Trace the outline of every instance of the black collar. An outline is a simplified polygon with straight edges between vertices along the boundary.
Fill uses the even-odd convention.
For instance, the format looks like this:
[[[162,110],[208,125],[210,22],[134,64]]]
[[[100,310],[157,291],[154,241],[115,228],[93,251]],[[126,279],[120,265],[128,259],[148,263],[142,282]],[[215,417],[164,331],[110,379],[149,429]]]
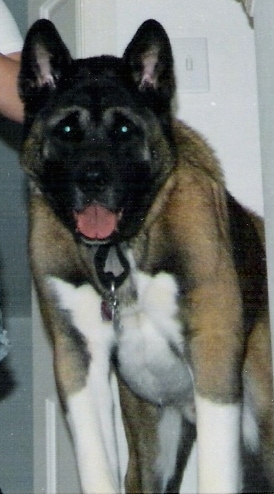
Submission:
[[[106,244],[108,245],[102,245],[98,247],[94,260],[97,273],[99,279],[102,284],[107,290],[112,290],[115,286],[115,290],[119,288],[128,276],[130,268],[129,263],[124,254],[120,245],[118,244],[112,245]]]

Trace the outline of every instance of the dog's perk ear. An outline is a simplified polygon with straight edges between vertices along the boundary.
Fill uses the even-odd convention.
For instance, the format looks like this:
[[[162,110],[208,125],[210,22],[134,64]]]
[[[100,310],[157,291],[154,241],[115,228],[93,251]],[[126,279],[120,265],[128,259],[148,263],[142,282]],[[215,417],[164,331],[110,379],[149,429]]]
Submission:
[[[156,95],[164,106],[170,107],[170,103],[175,91],[175,80],[173,68],[173,59],[171,46],[167,34],[161,24],[152,19],[144,22],[140,27],[125,51],[123,58],[125,63],[129,66],[132,77],[139,90],[150,95]]]
[[[24,103],[34,103],[43,88],[50,91],[55,89],[63,72],[71,62],[71,56],[52,22],[42,18],[34,23],[28,32],[26,38],[22,52],[21,63],[21,67],[19,77],[19,93]]]

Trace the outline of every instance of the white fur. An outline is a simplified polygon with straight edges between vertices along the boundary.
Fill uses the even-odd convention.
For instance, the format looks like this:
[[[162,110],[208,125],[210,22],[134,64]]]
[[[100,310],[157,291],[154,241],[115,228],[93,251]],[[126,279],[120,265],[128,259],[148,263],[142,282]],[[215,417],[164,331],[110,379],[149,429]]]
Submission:
[[[68,413],[68,419],[74,443],[83,493],[88,494],[98,493],[99,494],[113,494],[121,491],[120,483],[118,475],[119,470],[116,464],[118,458],[116,444],[116,439],[114,436],[113,424],[112,397],[108,389],[103,389],[102,382],[102,378],[95,386],[96,374],[89,377],[86,387],[76,394],[69,397],[67,401]]]
[[[169,480],[171,479],[175,471],[177,454],[181,436],[181,424],[182,420],[181,413],[176,409],[168,406],[163,412],[158,429],[159,453],[156,464],[156,471],[158,472],[158,476],[162,479],[162,492],[164,492]]]
[[[222,404],[214,403],[209,400],[196,394],[197,435],[198,449],[198,492],[204,494],[233,494],[238,493],[241,481],[240,460],[240,414],[241,412],[239,404]]]
[[[141,272],[136,272],[134,280],[137,288],[139,298],[138,302],[140,311],[144,313],[154,324],[160,334],[167,340],[173,343],[177,348],[180,353],[183,353],[184,346],[183,331],[181,323],[178,319],[178,306],[177,302],[178,290],[175,280],[172,276],[166,273],[160,273],[153,277]]]
[[[258,426],[255,419],[253,411],[249,403],[244,400],[243,411],[242,421],[243,435],[244,445],[254,453],[258,452],[259,444],[259,435]]]
[[[57,296],[60,308],[69,311],[72,323],[86,339],[88,348],[91,354],[91,360],[86,385],[81,391],[69,396],[67,400],[68,416],[76,451],[78,464],[83,492],[87,494],[95,493],[112,494],[122,491],[119,471],[116,434],[114,420],[114,401],[110,381],[110,353],[115,340],[115,336],[111,324],[102,321],[100,308],[101,298],[90,285],[83,285],[78,288],[59,279],[51,278],[49,282],[52,290]]]
[[[132,389],[146,399],[158,405],[163,405],[171,403],[184,405],[188,405],[188,399],[191,399],[192,381],[187,363],[183,357],[184,347],[183,329],[178,319],[177,296],[177,287],[175,281],[171,275],[161,273],[153,277],[136,271],[134,280],[138,295],[138,300],[135,307],[126,308],[121,310],[121,326],[118,336],[118,349],[119,369],[123,377]]]

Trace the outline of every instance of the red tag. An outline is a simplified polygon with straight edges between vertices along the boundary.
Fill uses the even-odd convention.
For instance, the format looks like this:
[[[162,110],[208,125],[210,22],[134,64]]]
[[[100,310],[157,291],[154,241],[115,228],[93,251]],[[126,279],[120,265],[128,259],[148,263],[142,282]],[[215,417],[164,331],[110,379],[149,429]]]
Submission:
[[[103,321],[112,321],[112,308],[108,300],[102,300],[101,305],[101,316]]]

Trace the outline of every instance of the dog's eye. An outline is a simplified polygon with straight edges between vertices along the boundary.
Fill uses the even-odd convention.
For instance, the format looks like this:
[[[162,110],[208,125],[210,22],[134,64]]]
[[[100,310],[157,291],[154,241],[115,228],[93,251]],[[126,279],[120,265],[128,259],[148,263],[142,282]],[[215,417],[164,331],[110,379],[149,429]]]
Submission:
[[[66,142],[81,142],[84,138],[85,134],[79,122],[78,115],[77,113],[73,113],[58,123],[54,130],[54,133],[57,137]]]
[[[126,134],[129,132],[129,128],[128,125],[124,124],[126,125],[122,125],[120,128],[120,132],[125,135]]]
[[[128,119],[123,117],[117,117],[113,123],[112,128],[111,126],[110,134],[115,138],[128,139],[132,134],[134,127],[135,129],[135,124]]]

